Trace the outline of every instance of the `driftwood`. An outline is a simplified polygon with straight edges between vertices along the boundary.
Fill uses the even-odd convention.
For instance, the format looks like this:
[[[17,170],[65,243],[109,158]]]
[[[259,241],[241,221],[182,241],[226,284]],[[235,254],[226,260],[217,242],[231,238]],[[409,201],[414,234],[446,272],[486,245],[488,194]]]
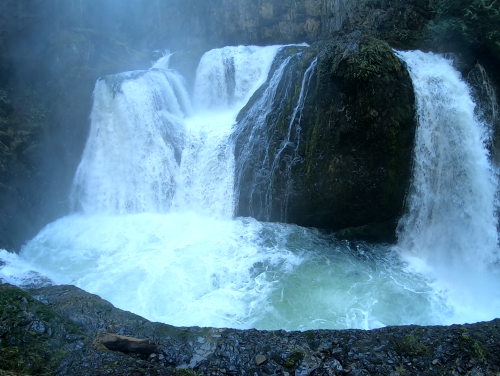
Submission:
[[[104,346],[108,349],[114,351],[119,351],[125,353],[132,353],[146,355],[150,355],[156,351],[156,344],[148,339],[142,339],[131,337],[122,336],[109,333],[101,333],[97,333],[96,342]]]

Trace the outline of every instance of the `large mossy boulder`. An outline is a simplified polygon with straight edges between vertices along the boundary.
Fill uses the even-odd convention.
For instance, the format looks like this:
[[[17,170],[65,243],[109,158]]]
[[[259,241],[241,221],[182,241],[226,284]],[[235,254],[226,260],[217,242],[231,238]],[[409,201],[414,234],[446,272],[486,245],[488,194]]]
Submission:
[[[302,88],[306,69],[311,66],[315,54],[311,51],[302,53],[302,61],[292,68],[296,73],[295,84],[285,92],[289,94],[273,103],[274,108],[267,116],[269,131],[257,137],[249,131],[251,123],[239,131],[236,146],[237,164],[243,165],[237,183],[240,188],[237,214],[270,221],[283,221],[300,225],[338,231],[341,237],[381,241],[394,241],[396,223],[403,210],[405,194],[409,183],[415,128],[413,84],[404,65],[385,42],[357,33],[345,37],[338,38],[325,45],[315,48],[318,52],[316,71],[308,83],[307,96],[300,114],[292,125],[295,139],[287,139],[293,147],[281,148],[290,128],[280,127],[280,123],[289,123],[296,110],[296,104]],[[251,160],[244,160],[244,145],[252,138],[261,140],[267,138],[268,145]],[[267,179],[261,179],[266,161],[273,161],[271,169],[275,169]],[[240,115],[240,127],[244,126],[245,115]],[[252,109],[246,108],[242,112],[250,113]]]

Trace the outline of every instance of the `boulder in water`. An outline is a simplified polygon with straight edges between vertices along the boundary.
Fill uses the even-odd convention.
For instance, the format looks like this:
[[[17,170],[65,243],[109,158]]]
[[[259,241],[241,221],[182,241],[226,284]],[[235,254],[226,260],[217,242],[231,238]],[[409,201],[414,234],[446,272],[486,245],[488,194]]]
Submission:
[[[287,67],[295,72],[288,89],[279,88],[287,83],[281,82],[277,88],[286,94],[281,98],[277,96],[272,109],[266,118],[268,130],[257,137],[259,143],[268,136],[268,146],[248,160],[243,160],[243,143],[250,142],[251,124],[244,124],[245,115],[240,115],[240,130],[236,144],[237,163],[245,164],[239,177],[240,194],[237,211],[239,215],[255,217],[260,220],[278,221],[331,230],[345,230],[346,237],[376,241],[394,241],[396,222],[402,213],[405,195],[409,182],[415,130],[414,97],[412,82],[404,65],[385,42],[361,34],[357,32],[312,49],[318,53],[317,66],[308,82],[303,79],[315,56],[314,52],[303,52],[298,63]],[[273,170],[266,179],[261,179],[265,167]],[[301,96],[305,98],[298,114],[297,107]],[[247,107],[243,111],[250,112],[251,108]]]

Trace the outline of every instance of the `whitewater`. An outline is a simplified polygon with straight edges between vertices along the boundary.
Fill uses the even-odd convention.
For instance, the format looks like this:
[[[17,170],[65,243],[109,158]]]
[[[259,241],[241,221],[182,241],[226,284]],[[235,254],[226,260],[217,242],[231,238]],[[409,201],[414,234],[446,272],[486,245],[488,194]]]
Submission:
[[[408,197],[407,213],[400,221],[396,246],[340,241],[317,230],[286,224],[260,222],[251,218],[234,218],[236,165],[232,138],[238,113],[265,82],[269,83],[261,96],[263,112],[254,116],[265,116],[266,97],[273,96],[293,56],[274,61],[282,46],[254,47],[239,46],[212,50],[203,55],[197,70],[195,86],[191,94],[180,74],[169,68],[169,55],[159,60],[150,70],[122,73],[102,78],[96,83],[89,138],[75,177],[71,197],[74,213],[48,225],[16,255],[0,250],[0,279],[23,287],[52,284],[72,284],[98,295],[119,307],[152,320],[179,326],[198,326],[292,330],[361,328],[369,329],[390,325],[420,324],[427,325],[472,322],[493,319],[500,313],[500,285],[497,222],[497,174],[489,160],[486,145],[490,132],[487,125],[475,118],[471,92],[450,61],[439,55],[417,51],[398,53],[407,64],[415,87],[418,119],[412,185]],[[316,69],[315,59],[302,78],[301,92],[292,115],[300,118],[310,80]]]

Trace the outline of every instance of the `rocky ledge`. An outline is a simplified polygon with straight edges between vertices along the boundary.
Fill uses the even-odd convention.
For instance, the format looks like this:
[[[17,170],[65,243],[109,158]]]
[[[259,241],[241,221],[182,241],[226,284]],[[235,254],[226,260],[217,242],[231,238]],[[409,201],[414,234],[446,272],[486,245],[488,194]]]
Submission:
[[[268,331],[201,328],[179,328],[149,321],[139,316],[118,309],[108,302],[95,295],[87,293],[73,286],[51,286],[24,291],[9,284],[0,284],[0,375],[222,375],[483,375],[500,375],[500,319],[482,323],[450,326],[410,326],[388,327],[369,331],[357,330],[314,330],[302,332]]]

